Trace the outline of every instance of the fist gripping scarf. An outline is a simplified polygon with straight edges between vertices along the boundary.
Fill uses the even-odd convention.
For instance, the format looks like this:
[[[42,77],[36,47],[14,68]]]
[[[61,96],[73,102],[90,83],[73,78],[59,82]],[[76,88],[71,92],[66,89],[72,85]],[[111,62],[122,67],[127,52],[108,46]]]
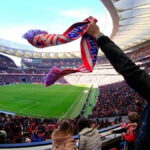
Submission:
[[[46,77],[44,81],[45,86],[49,86],[53,84],[55,81],[64,76],[73,73],[80,72],[85,73],[92,72],[94,67],[95,66],[98,52],[98,47],[95,40],[90,36],[91,35],[86,34],[86,32],[91,23],[95,22],[96,24],[97,20],[95,18],[91,17],[90,17],[81,22],[79,22],[74,24],[70,27],[62,34],[49,34],[45,31],[37,30],[31,30],[24,34],[23,37],[23,38],[27,39],[29,43],[38,48],[43,48],[45,47],[58,45],[63,44],[74,41],[82,36],[80,44],[81,50],[82,61],[82,65],[78,68],[74,69],[67,68],[67,69],[62,70],[58,68],[54,67],[51,69],[50,70]]]

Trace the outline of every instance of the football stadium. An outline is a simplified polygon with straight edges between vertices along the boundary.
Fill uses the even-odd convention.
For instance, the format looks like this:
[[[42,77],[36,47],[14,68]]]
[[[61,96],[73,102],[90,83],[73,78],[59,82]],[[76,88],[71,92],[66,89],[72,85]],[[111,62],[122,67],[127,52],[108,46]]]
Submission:
[[[54,2],[45,0],[38,2],[34,0],[29,1],[7,0],[2,3],[1,13],[0,38],[0,149],[5,150],[15,149],[18,150],[150,150],[150,91],[150,0],[92,0],[74,1],[70,2],[66,0]]]

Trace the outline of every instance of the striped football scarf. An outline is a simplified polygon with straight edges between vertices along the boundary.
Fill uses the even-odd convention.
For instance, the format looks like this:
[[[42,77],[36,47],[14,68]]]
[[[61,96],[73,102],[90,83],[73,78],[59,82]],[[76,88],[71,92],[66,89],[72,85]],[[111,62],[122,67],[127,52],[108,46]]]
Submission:
[[[80,46],[81,48],[82,64],[81,66],[75,69],[68,68],[63,70],[60,69],[56,67],[51,68],[44,81],[45,86],[47,86],[52,85],[55,81],[64,76],[69,74],[78,72],[87,73],[92,72],[94,67],[96,63],[98,51],[98,47],[95,40],[90,36],[91,35],[86,34],[86,32],[91,23],[95,22],[96,24],[97,20],[95,18],[91,17],[90,17],[81,22],[79,22],[74,24],[70,27],[62,34],[49,34],[45,31],[37,30],[31,30],[24,34],[23,37],[28,40],[29,43],[38,48],[42,48],[50,46],[58,45],[63,44],[74,41],[82,36]]]

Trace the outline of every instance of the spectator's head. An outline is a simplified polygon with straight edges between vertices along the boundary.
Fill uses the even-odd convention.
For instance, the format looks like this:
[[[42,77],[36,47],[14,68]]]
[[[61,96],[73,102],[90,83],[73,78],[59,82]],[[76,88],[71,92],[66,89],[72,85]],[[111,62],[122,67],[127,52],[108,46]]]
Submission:
[[[142,104],[138,101],[136,101],[135,106],[136,113],[137,112],[140,114],[143,108],[142,109]]]
[[[65,121],[61,122],[61,123],[58,128],[60,131],[66,135],[69,134],[73,134],[73,128],[70,122],[68,121]]]
[[[128,114],[128,118],[131,123],[135,123],[138,122],[139,116],[140,115],[136,112],[129,112]]]
[[[83,118],[81,118],[78,122],[78,127],[79,133],[82,129],[86,128],[90,128],[90,124],[88,120],[89,119]]]

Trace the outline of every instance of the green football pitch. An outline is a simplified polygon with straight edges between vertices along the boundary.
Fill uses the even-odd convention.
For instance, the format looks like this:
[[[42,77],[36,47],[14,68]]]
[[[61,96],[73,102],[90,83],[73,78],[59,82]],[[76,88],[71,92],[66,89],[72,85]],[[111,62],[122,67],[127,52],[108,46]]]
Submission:
[[[45,118],[56,117],[60,119],[61,118],[72,118],[77,116],[80,112],[84,104],[88,94],[90,87],[86,85],[53,85],[47,88],[42,85],[38,84],[17,84],[15,85],[8,85],[0,86],[0,110],[5,111],[13,112],[17,115],[27,116],[34,117],[41,117]]]

